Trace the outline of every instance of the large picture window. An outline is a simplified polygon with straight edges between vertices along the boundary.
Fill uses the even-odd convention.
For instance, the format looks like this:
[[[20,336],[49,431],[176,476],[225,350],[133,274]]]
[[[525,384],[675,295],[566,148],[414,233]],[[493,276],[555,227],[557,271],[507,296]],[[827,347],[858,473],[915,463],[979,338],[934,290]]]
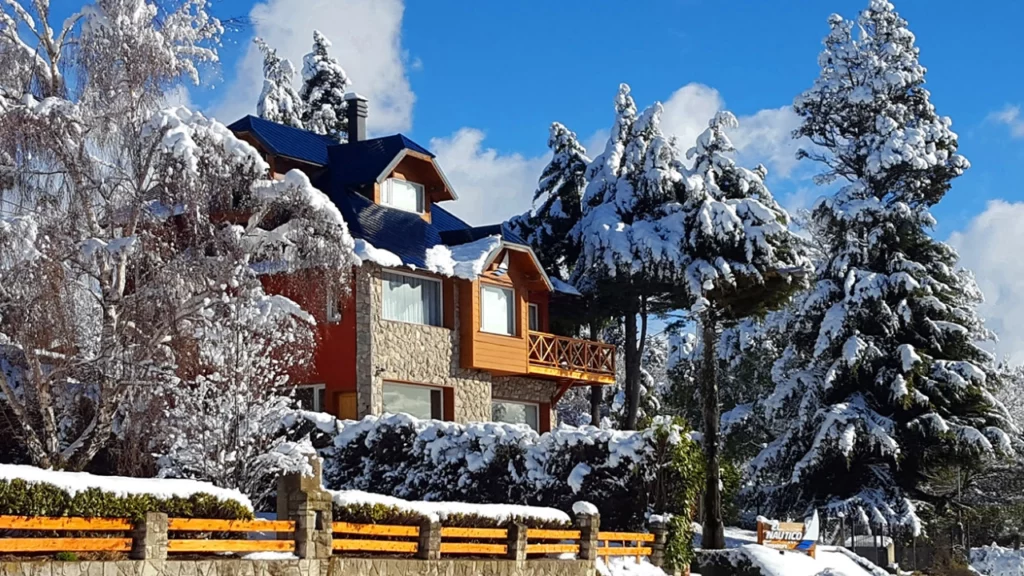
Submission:
[[[410,212],[423,213],[425,205],[424,200],[424,187],[420,184],[414,183],[399,179],[392,178],[385,180],[383,187],[381,203],[385,205]]]
[[[383,308],[382,315],[385,320],[391,320],[436,326],[440,326],[442,321],[441,298],[441,281],[419,276],[383,272],[382,277]]]
[[[496,286],[482,285],[481,290],[481,331],[505,335],[515,335],[515,302],[513,290]]]
[[[499,422],[517,424],[525,424],[534,430],[539,431],[539,407],[537,404],[508,401],[496,399],[492,401],[492,421]]]
[[[384,412],[393,414],[404,413],[420,419],[433,419],[440,420],[444,418],[443,407],[443,389],[391,382],[383,382],[383,408]]]

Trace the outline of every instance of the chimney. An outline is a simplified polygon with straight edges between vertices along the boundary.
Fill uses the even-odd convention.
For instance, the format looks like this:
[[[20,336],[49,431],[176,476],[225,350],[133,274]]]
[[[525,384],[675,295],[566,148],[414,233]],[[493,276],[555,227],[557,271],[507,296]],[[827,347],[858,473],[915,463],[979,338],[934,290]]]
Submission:
[[[368,113],[367,98],[354,92],[345,94],[344,99],[347,104],[346,114],[348,126],[348,142],[351,143],[366,140],[366,120]]]

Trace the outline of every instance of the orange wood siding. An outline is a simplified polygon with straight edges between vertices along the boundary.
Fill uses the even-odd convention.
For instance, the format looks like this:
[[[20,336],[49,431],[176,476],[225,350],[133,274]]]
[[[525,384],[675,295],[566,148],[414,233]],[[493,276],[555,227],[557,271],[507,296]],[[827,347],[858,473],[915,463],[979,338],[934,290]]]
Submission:
[[[426,222],[431,222],[432,203],[439,200],[447,199],[448,197],[443,180],[438,172],[430,161],[429,157],[410,153],[402,159],[391,173],[386,178],[394,178],[416,183],[424,186],[424,212],[420,215]],[[375,202],[380,203],[380,195],[378,191]]]
[[[337,304],[341,317],[338,322],[328,322],[326,316],[327,296],[317,279],[301,273],[286,275],[268,275],[261,278],[265,290],[269,293],[283,295],[295,301],[316,318],[317,324],[315,331],[312,367],[296,366],[291,375],[291,381],[296,384],[306,384],[321,383],[325,385],[325,409],[340,417],[354,418],[355,414],[342,413],[343,406],[347,406],[344,394],[354,394],[356,387],[356,337],[355,288],[354,283],[350,286],[348,295]]]
[[[529,312],[527,304],[529,295],[518,261],[510,258],[510,265],[506,273],[496,273],[497,264],[493,265],[481,275],[481,280],[460,283],[460,311],[462,351],[461,365],[466,368],[486,370],[501,375],[528,374],[528,324]],[[515,312],[515,330],[512,336],[493,334],[481,331],[481,288],[484,284],[512,289],[514,294]],[[501,262],[503,255],[499,254],[495,262]]]
[[[538,313],[538,331],[545,332],[550,332],[549,298],[550,294],[545,291],[530,290],[529,293],[529,303],[537,305]]]

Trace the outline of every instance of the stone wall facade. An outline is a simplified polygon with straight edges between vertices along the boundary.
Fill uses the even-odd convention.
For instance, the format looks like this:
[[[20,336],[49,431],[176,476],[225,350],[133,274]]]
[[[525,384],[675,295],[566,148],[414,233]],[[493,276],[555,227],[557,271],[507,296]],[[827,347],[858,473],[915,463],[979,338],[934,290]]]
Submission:
[[[32,561],[0,562],[0,574],[7,576],[332,576],[352,575],[418,576],[595,576],[596,572],[591,562],[574,560],[531,560],[523,562],[490,559],[422,560],[386,558],[337,558],[327,560],[254,560],[232,559],[123,561],[88,561],[78,562]]]
[[[388,381],[427,385],[452,389],[454,398],[454,414],[444,416],[458,422],[491,420],[492,383],[496,391],[494,396],[505,399],[548,403],[555,390],[553,383],[529,378],[494,377],[488,372],[461,368],[460,363],[460,314],[457,282],[453,287],[456,293],[446,302],[454,302],[454,329],[386,320],[382,319],[382,292],[381,267],[366,263],[357,269],[356,292],[357,365],[356,376],[357,401],[359,416],[383,413],[383,382]]]

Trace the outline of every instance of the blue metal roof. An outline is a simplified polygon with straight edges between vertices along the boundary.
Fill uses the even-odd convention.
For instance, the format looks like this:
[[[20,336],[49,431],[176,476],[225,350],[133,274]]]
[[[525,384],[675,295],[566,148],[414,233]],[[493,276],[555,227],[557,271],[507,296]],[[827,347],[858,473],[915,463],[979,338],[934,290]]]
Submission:
[[[507,242],[526,245],[505,223],[489,226],[473,227],[435,203],[431,207],[431,221],[427,222],[418,214],[376,204],[358,192],[361,186],[374,182],[403,150],[410,150],[435,158],[434,154],[401,134],[349,143],[339,143],[329,137],[275,123],[252,116],[247,116],[228,126],[234,132],[248,132],[262,144],[270,153],[297,159],[328,168],[327,172],[317,175],[314,185],[328,194],[341,212],[353,237],[365,240],[377,248],[393,252],[407,265],[425,268],[426,250],[439,244],[452,246],[474,241],[487,236],[499,235]]]
[[[248,132],[260,142],[270,153],[300,160],[321,166],[328,165],[328,147],[339,144],[333,138],[304,130],[265,120],[255,116],[249,115],[228,126],[233,132]]]

